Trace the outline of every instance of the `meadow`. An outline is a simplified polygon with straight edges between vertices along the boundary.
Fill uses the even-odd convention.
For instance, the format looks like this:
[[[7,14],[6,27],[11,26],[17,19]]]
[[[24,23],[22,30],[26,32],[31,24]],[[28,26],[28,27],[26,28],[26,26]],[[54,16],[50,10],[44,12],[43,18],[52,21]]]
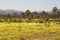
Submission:
[[[60,24],[51,23],[50,26],[51,27],[47,27],[43,24],[45,23],[14,23],[16,22],[10,23],[9,23],[4,22],[0,23],[0,40],[60,40]]]

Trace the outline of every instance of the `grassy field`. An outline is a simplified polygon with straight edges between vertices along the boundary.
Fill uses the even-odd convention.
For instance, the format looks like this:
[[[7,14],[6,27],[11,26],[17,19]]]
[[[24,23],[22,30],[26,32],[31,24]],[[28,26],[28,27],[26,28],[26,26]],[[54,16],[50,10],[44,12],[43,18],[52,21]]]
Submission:
[[[0,40],[60,40],[60,25],[58,24],[51,23],[50,26],[51,27],[46,27],[44,24],[40,23],[0,23]]]

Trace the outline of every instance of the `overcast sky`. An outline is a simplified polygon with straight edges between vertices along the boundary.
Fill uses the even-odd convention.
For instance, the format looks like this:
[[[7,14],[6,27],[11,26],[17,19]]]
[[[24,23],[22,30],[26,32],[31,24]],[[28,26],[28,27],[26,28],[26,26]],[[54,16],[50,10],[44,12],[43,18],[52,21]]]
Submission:
[[[32,11],[43,11],[41,10],[51,11],[52,9],[52,7],[57,6],[59,9],[60,7],[60,0],[0,0],[0,9],[5,9],[3,10],[11,9],[20,10],[24,11],[28,9]]]

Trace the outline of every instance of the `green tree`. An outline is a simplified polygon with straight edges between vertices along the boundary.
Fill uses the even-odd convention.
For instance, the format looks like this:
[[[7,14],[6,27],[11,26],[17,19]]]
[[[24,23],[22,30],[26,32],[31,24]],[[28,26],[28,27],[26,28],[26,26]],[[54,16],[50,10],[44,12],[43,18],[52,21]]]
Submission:
[[[26,10],[26,12],[25,13],[29,21],[30,20],[32,19],[32,12],[31,14],[30,10]]]
[[[53,7],[54,17],[54,24],[57,18],[57,7]]]
[[[49,16],[47,12],[43,11],[42,12],[42,16],[44,24],[48,27],[50,26]]]

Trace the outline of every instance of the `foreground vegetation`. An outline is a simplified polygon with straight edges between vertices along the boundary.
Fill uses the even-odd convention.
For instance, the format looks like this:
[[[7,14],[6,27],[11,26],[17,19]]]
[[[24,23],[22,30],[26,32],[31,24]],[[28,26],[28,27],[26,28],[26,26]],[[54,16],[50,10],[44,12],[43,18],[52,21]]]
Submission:
[[[45,23],[0,23],[0,40],[60,40],[60,25],[58,24],[51,23],[50,27],[47,27],[43,24]]]
[[[58,11],[57,7],[54,7],[53,9],[53,13],[48,13],[44,11],[40,12],[42,13],[34,12],[30,12],[30,10],[25,10],[27,11],[20,14],[15,13],[9,14],[11,13],[4,14],[0,14],[0,40],[60,40],[60,11]]]

